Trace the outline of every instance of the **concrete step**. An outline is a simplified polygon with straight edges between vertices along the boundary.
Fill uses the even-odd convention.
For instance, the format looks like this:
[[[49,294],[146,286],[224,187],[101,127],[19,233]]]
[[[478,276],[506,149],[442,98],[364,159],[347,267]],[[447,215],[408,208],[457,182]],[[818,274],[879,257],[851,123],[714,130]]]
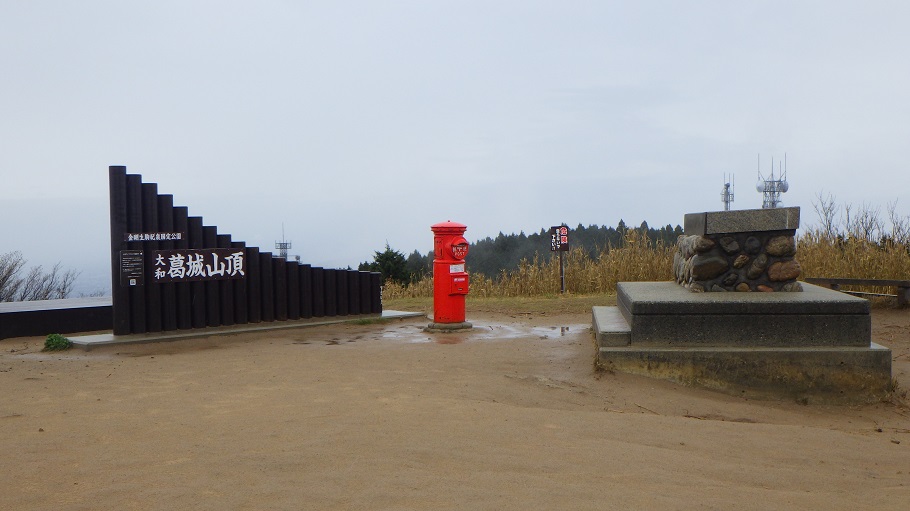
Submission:
[[[601,346],[598,350],[597,365],[604,369],[667,379],[748,396],[805,399],[811,398],[814,402],[869,402],[884,398],[890,390],[891,378],[891,350],[871,342],[867,347],[697,347],[679,348],[630,346],[620,347]]]
[[[596,342],[599,347],[612,347],[627,346],[631,344],[631,328],[616,306],[596,306],[592,308],[594,330]]]

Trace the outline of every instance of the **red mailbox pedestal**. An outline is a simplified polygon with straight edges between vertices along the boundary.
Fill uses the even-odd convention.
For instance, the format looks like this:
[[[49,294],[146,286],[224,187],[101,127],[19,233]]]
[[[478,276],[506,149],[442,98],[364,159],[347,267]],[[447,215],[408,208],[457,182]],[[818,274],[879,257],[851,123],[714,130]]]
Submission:
[[[465,296],[469,291],[469,276],[466,270],[464,260],[468,252],[468,242],[463,236],[467,226],[456,222],[448,221],[430,226],[434,236],[434,264],[433,268],[434,288],[434,321],[426,329],[430,331],[449,331],[473,328],[472,324],[465,321]]]

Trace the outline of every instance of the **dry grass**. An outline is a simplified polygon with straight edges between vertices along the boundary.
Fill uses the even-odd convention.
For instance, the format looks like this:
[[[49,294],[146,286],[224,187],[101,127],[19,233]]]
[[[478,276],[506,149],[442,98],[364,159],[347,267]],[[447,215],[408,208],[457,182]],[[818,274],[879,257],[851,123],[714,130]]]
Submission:
[[[876,244],[857,237],[841,238],[833,240],[816,232],[809,232],[800,238],[796,257],[803,269],[803,277],[886,279],[910,279],[910,248],[902,244],[888,243]],[[864,287],[864,291],[879,293],[891,293],[894,289],[888,288]]]
[[[572,250],[565,255],[565,266],[566,288],[569,293],[586,295],[591,294],[615,294],[616,283],[622,281],[660,281],[672,279],[672,260],[674,247],[655,244],[637,231],[629,231],[621,247],[603,249],[596,259],[591,259],[580,249]],[[471,296],[489,298],[540,296],[556,296],[560,294],[559,268],[559,257],[554,257],[547,261],[542,261],[535,257],[532,261],[522,260],[517,270],[500,274],[495,280],[478,274],[471,274]],[[384,289],[384,296],[388,298],[432,297],[433,287],[432,278],[428,277],[412,284],[407,288],[388,282]]]
[[[654,244],[636,231],[630,231],[622,246],[603,250],[596,259],[591,259],[581,250],[573,250],[565,255],[566,288],[570,295],[614,295],[617,281],[672,281],[672,260],[675,247]],[[803,270],[803,277],[890,279],[910,279],[910,247],[897,243],[876,244],[857,237],[842,237],[833,241],[814,230],[799,238],[797,256]],[[525,297],[562,298],[559,292],[559,259],[555,257],[546,262],[538,259],[522,261],[517,270],[503,273],[493,280],[478,274],[472,274],[470,299],[487,298],[486,304],[496,303],[492,299]],[[428,309],[432,309],[433,278],[426,278],[406,288],[389,282],[383,290],[386,301],[429,298]],[[884,288],[865,288],[869,292],[889,293],[894,290]]]
[[[588,295],[567,294],[563,295],[547,295],[524,297],[482,297],[470,295],[466,296],[466,307],[469,311],[494,314],[498,315],[525,314],[589,314],[593,306],[615,305],[615,295],[607,294],[594,294]],[[429,315],[433,312],[433,297],[405,297],[403,298],[385,298],[383,305],[385,309],[423,312]]]

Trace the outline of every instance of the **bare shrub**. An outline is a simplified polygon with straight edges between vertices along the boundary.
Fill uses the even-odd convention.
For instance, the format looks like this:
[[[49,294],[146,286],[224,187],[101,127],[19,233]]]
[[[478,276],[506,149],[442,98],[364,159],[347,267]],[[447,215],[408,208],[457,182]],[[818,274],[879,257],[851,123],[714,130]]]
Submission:
[[[0,302],[42,300],[67,298],[71,292],[76,279],[80,273],[73,270],[62,271],[60,263],[56,264],[50,271],[45,272],[40,265],[31,267],[23,277],[22,272],[27,262],[19,251],[0,254]]]
[[[838,214],[841,208],[836,204],[835,197],[829,193],[825,198],[820,191],[816,196],[817,202],[813,200],[812,204],[819,218],[820,224],[818,229],[823,236],[829,240],[834,240],[838,234],[839,228]]]

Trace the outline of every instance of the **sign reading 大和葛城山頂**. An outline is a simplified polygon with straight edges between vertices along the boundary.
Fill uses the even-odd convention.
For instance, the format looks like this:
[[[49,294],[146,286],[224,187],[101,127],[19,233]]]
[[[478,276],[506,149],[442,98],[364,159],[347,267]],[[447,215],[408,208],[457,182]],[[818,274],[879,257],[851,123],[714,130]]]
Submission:
[[[139,334],[325,317],[382,313],[381,272],[332,269],[304,264],[252,246],[225,233],[215,226],[206,224],[201,216],[190,215],[189,207],[174,205],[174,195],[159,192],[157,183],[145,182],[140,174],[127,174],[125,165],[109,166],[110,244],[112,323],[114,335]],[[255,213],[244,206],[238,209],[244,214]]]
[[[551,242],[551,251],[569,251],[568,230],[567,226],[555,226],[550,228]]]
[[[155,241],[180,241],[186,239],[186,233],[182,232],[151,232],[147,233],[124,233],[124,237],[123,241],[130,242]]]
[[[143,274],[143,251],[139,250],[122,250],[120,253],[120,283],[124,286],[142,286],[144,283]]]
[[[160,283],[184,282],[206,280],[224,280],[245,278],[245,251],[232,248],[224,249],[183,249],[154,251],[153,280]]]

